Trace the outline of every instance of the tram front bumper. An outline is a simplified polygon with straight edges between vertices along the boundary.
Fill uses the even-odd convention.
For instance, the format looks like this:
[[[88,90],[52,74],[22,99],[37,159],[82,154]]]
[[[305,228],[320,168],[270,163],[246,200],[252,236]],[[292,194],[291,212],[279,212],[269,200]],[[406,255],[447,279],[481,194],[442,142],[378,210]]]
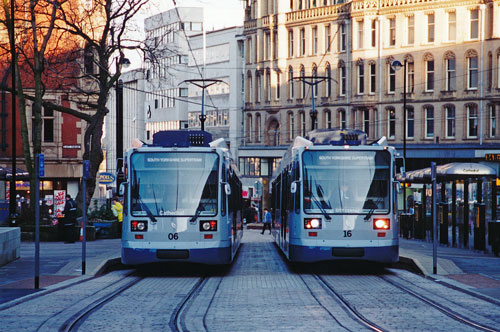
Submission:
[[[333,260],[358,260],[382,263],[396,263],[399,259],[399,246],[395,245],[370,247],[345,247],[313,246],[306,246],[290,245],[290,260],[298,262],[315,262]]]

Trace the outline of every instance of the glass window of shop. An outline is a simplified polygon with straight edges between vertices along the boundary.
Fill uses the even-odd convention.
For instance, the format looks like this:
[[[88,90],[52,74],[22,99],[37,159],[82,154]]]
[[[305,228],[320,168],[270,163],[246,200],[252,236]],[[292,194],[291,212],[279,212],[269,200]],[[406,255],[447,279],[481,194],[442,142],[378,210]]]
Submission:
[[[239,160],[239,170],[242,175],[247,176],[254,176],[258,177],[265,176],[272,176],[276,170],[280,162],[281,158],[271,158],[249,157],[240,157]]]

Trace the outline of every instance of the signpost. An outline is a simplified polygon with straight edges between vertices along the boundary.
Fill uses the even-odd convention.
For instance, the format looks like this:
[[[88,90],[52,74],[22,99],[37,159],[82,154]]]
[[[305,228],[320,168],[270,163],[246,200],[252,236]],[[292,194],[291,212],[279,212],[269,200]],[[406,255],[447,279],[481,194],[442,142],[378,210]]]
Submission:
[[[35,289],[39,289],[40,262],[40,206],[40,177],[43,177],[45,174],[44,154],[37,154],[35,160],[35,184],[36,188],[35,193]]]
[[[436,163],[431,161],[431,169],[432,191],[432,206],[433,228],[433,274],[437,274],[437,256],[438,232],[437,217],[436,212],[437,214],[436,203]]]
[[[83,169],[82,190],[83,194],[82,195],[82,209],[83,213],[82,218],[83,218],[82,231],[82,275],[86,275],[86,228],[87,224],[86,193],[86,182],[89,177],[89,160],[83,160]]]

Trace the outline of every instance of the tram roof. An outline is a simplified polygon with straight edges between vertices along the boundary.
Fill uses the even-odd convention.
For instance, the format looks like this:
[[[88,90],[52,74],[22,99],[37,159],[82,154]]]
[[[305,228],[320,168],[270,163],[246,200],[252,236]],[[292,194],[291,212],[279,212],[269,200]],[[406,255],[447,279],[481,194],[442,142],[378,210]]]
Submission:
[[[487,165],[476,163],[461,163],[457,162],[436,166],[436,179],[441,182],[444,181],[467,179],[476,179],[486,177],[497,177],[497,171]],[[397,175],[397,180],[402,182],[417,183],[431,183],[431,167],[407,172],[404,177],[400,174]]]

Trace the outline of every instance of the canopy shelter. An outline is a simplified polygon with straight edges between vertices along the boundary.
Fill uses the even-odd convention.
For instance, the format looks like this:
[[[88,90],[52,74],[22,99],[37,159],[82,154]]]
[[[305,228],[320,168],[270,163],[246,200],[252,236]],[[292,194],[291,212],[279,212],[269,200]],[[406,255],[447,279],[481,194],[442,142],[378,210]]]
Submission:
[[[450,207],[448,203],[446,184],[451,185],[451,207],[452,231],[452,245],[456,247],[456,230],[458,226],[460,246],[468,247],[470,227],[473,226],[474,234],[474,249],[485,250],[485,239],[487,232],[485,218],[487,214],[491,213],[491,219],[496,219],[496,186],[493,181],[491,193],[492,197],[491,211],[486,211],[486,205],[483,201],[483,183],[497,177],[496,170],[486,165],[477,163],[451,163],[443,165],[436,166],[436,181],[442,184],[440,192],[441,199],[439,215],[440,221],[439,236],[441,244],[448,244],[448,211]],[[415,204],[415,226],[411,235],[424,239],[429,232],[429,215],[426,208],[426,197],[427,185],[432,183],[431,167],[423,169],[410,171],[403,175],[397,174],[396,180],[405,183],[418,183],[423,184],[422,201]],[[469,200],[469,184],[475,185],[475,199]],[[463,199],[457,200],[457,183],[460,183]],[[470,211],[469,206],[474,202],[474,210]],[[471,225],[469,223],[470,219],[474,221]],[[426,227],[419,231],[418,227]]]
[[[477,163],[448,163],[450,164],[440,165],[436,167],[436,180],[439,182],[444,182],[456,180],[466,180],[464,179],[475,180],[485,177],[496,177],[497,175],[496,170],[488,166]],[[401,182],[416,183],[431,183],[431,169],[429,166],[428,168],[406,172],[405,177],[398,173],[397,180]]]
[[[12,177],[13,171],[12,173],[12,168],[4,167],[0,166],[0,181],[10,180]],[[21,169],[17,168],[16,175],[16,180],[28,180],[29,178],[29,173]]]

